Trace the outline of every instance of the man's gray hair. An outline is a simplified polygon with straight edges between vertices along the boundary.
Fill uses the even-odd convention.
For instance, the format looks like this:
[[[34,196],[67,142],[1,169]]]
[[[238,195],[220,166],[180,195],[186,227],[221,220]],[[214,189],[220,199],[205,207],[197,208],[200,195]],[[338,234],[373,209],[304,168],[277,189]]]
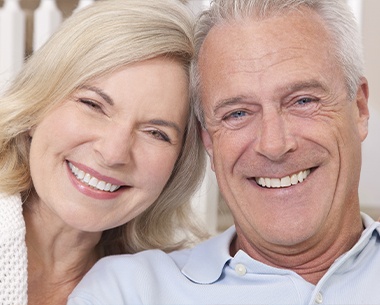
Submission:
[[[342,0],[212,0],[210,8],[202,12],[197,21],[195,29],[195,40],[196,54],[191,66],[190,72],[191,78],[191,94],[195,104],[195,108],[197,116],[203,128],[205,124],[204,116],[201,104],[200,91],[201,87],[198,66],[199,53],[203,43],[207,35],[213,26],[231,21],[252,18],[256,20],[262,20],[276,14],[286,13],[290,10],[296,10],[302,7],[307,7],[317,13],[322,19],[328,32],[330,33],[333,43],[331,46],[331,51],[341,65],[345,76],[348,93],[350,99],[354,98],[360,78],[363,74],[364,68],[362,46],[359,30],[355,18],[346,1]]]

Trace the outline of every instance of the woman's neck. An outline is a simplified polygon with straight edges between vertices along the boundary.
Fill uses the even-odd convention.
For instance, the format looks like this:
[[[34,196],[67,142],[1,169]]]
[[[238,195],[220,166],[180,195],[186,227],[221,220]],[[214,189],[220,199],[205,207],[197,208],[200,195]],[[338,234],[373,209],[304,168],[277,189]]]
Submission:
[[[39,206],[24,204],[24,215],[26,226],[26,242],[28,254],[28,304],[66,304],[67,297],[85,274],[101,256],[97,246],[101,236],[101,232],[83,232],[72,228],[59,221],[54,215],[48,215],[49,213]]]

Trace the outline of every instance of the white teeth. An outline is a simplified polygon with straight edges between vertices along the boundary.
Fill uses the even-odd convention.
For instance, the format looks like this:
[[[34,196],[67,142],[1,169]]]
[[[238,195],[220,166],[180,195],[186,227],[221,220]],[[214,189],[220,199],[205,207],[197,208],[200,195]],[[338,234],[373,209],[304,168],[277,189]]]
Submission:
[[[104,190],[106,183],[103,181],[99,181],[96,186],[96,188],[101,189],[99,190]]]
[[[114,185],[110,183],[108,183],[104,181],[99,180],[96,178],[91,176],[90,174],[86,173],[79,169],[69,162],[68,161],[69,167],[78,180],[94,188],[102,191],[113,192],[119,189],[121,187],[118,185]]]
[[[297,174],[293,174],[291,177],[291,184],[294,185],[298,183],[298,175]]]
[[[77,178],[81,180],[84,178],[85,174],[82,170],[79,170],[78,175],[77,173]]]
[[[86,183],[87,184],[90,182],[91,176],[90,174],[86,173],[82,181]]]
[[[263,177],[255,178],[256,181],[260,186],[270,188],[275,188],[288,187],[292,185],[295,185],[302,182],[307,178],[310,173],[310,169],[306,169],[308,170],[300,171],[299,173],[288,176],[281,178],[265,178]]]
[[[111,185],[110,192],[113,192],[119,188],[119,186],[115,185]]]
[[[291,179],[288,175],[287,177],[281,178],[281,187],[287,187],[291,185]]]
[[[107,183],[104,189],[105,191],[109,191],[111,188],[111,184],[109,183]]]
[[[299,182],[303,182],[304,178],[304,176],[302,172],[301,171],[298,175],[298,180]]]
[[[93,177],[92,177],[89,182],[88,184],[93,187],[96,187],[98,183],[98,179]]]
[[[273,178],[275,179],[271,179],[271,187],[276,188],[282,187],[281,186],[281,180],[277,178]]]

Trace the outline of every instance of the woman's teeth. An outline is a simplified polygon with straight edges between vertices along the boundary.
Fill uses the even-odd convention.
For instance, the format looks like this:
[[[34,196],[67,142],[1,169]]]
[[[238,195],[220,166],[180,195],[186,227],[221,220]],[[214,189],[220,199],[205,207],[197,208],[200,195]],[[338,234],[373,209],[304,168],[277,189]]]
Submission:
[[[69,167],[78,180],[85,184],[86,184],[94,188],[102,191],[113,192],[117,190],[122,186],[118,185],[115,185],[108,182],[102,181],[79,169],[69,162],[68,161]]]
[[[288,187],[292,185],[295,185],[302,182],[307,178],[310,173],[310,169],[305,170],[301,171],[297,174],[295,174],[281,178],[262,178],[264,177],[255,178],[257,184],[263,187],[272,188],[277,188]]]

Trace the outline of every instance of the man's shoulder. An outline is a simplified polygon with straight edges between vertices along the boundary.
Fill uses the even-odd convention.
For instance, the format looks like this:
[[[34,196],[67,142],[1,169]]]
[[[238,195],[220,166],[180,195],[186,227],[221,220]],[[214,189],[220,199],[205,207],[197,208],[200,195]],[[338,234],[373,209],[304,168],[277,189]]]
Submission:
[[[168,281],[173,282],[178,278],[182,277],[180,268],[170,254],[160,250],[146,250],[138,253],[109,256],[100,259],[85,276],[70,295],[68,304],[137,304],[141,303],[140,296],[142,295],[147,298],[153,297],[154,289],[161,287],[169,287]],[[184,257],[184,254],[189,250],[175,251],[180,257]]]
[[[135,269],[140,272],[143,270],[150,270],[148,271],[160,270],[172,265],[180,269],[190,260],[197,260],[205,255],[209,256],[213,253],[220,256],[222,248],[225,253],[229,249],[229,244],[235,233],[234,227],[232,227],[221,234],[220,234],[198,244],[193,247],[179,250],[167,253],[158,249],[145,250],[134,254],[128,254],[108,256],[103,258],[96,263],[92,270],[114,269],[114,270],[119,271],[124,268]]]
[[[101,259],[97,262],[87,274],[82,282],[86,282],[94,280],[109,281],[121,281],[125,283],[131,282],[134,284],[139,280],[143,281],[148,277],[162,276],[163,275],[182,276],[182,272],[187,269],[198,270],[203,270],[205,265],[213,265],[218,264],[218,268],[225,263],[227,254],[224,254],[227,250],[220,252],[221,248],[229,248],[226,246],[231,238],[230,235],[234,233],[234,229],[205,241],[191,248],[179,250],[167,253],[158,249],[145,250],[134,254],[127,254],[108,256]]]
[[[81,281],[71,295],[68,304],[118,304],[139,304],[141,296],[148,300],[147,303],[152,303],[157,295],[160,295],[160,291],[171,291],[174,295],[181,292],[173,286],[173,282],[182,283],[184,288],[193,283],[211,283],[218,279],[225,262],[229,259],[228,246],[235,233],[234,227],[225,232],[191,248],[166,253],[161,250],[146,250],[139,253],[109,256],[99,260]],[[84,299],[89,303],[81,303]]]

